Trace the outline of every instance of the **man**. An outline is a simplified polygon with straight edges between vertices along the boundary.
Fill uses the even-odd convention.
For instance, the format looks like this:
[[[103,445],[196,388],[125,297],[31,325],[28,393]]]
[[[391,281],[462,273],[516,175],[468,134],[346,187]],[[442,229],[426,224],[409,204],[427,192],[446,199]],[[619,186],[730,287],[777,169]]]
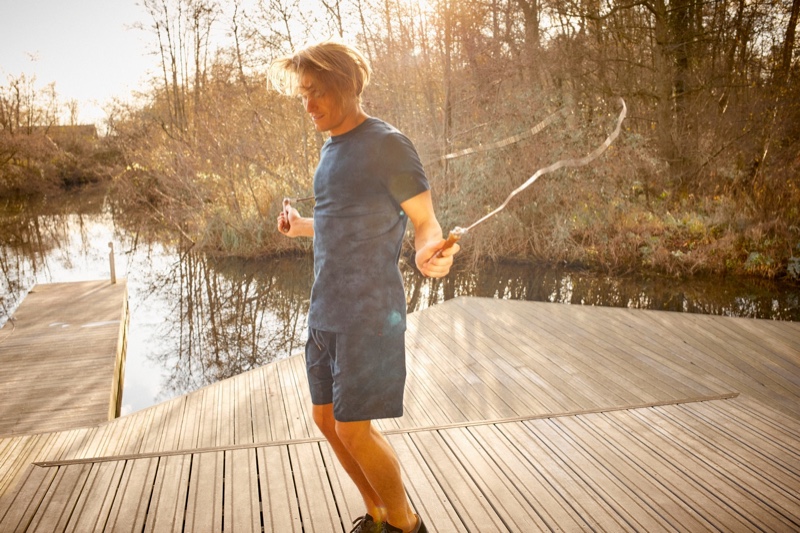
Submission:
[[[442,277],[449,273],[458,245],[438,253],[445,241],[434,213],[429,185],[413,144],[394,127],[363,112],[360,95],[369,82],[370,68],[362,54],[350,46],[329,41],[304,48],[272,63],[270,73],[274,85],[285,94],[299,95],[316,128],[331,135],[322,148],[314,180],[315,209],[312,217],[304,218],[293,208],[284,209],[278,218],[278,230],[290,237],[313,237],[315,272],[308,321],[310,334],[306,347],[306,363],[315,421],[364,499],[367,514],[355,520],[353,532],[427,532],[421,518],[414,513],[405,494],[398,458],[385,437],[373,427],[371,420],[401,416],[405,377],[405,355],[406,299],[398,263],[407,220],[411,220],[415,233],[416,266],[427,277]]]

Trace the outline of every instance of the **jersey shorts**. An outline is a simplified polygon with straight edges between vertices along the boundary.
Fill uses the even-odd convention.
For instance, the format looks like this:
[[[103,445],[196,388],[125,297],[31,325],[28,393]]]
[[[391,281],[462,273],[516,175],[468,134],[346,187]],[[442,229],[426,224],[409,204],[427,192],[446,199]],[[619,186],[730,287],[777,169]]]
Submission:
[[[405,331],[382,335],[326,332],[310,328],[306,349],[306,366],[312,403],[316,405],[333,404],[334,419],[338,421],[347,422],[399,417],[403,415],[403,399],[406,375],[405,356]]]

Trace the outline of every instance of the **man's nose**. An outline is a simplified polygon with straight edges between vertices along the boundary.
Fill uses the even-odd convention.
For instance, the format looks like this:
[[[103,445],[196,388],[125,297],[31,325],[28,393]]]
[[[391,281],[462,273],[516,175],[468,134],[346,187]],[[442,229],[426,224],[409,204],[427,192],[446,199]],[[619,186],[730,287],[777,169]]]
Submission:
[[[314,98],[312,97],[307,97],[305,100],[305,108],[306,112],[311,113],[316,107],[316,103]]]

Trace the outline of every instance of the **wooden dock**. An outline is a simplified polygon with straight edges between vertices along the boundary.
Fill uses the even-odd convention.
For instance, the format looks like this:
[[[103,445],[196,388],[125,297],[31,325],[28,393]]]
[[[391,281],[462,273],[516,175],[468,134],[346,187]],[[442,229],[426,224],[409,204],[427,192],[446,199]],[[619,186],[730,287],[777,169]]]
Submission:
[[[635,310],[470,298],[459,298],[409,316],[406,416],[379,424],[399,453],[411,500],[431,531],[797,531],[800,525],[800,323]],[[0,531],[202,531],[347,532],[352,519],[363,513],[359,497],[311,422],[302,356],[293,356],[117,420],[85,428],[0,439]]]
[[[110,420],[119,414],[128,315],[126,282],[122,280],[115,284],[105,281],[40,284],[33,287],[13,316],[0,331],[0,436],[51,432],[93,425]]]

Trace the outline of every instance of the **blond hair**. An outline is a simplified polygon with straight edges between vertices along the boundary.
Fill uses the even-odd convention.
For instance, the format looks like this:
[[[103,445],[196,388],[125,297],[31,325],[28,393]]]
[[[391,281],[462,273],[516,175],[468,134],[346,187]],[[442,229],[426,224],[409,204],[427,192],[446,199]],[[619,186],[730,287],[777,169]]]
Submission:
[[[278,91],[286,95],[295,96],[301,93],[300,80],[308,73],[321,91],[332,91],[339,100],[349,97],[354,97],[360,102],[362,92],[369,82],[371,71],[368,61],[359,51],[349,45],[333,41],[325,41],[320,43],[307,46],[289,55],[273,60],[269,70],[269,77],[272,84]]]

